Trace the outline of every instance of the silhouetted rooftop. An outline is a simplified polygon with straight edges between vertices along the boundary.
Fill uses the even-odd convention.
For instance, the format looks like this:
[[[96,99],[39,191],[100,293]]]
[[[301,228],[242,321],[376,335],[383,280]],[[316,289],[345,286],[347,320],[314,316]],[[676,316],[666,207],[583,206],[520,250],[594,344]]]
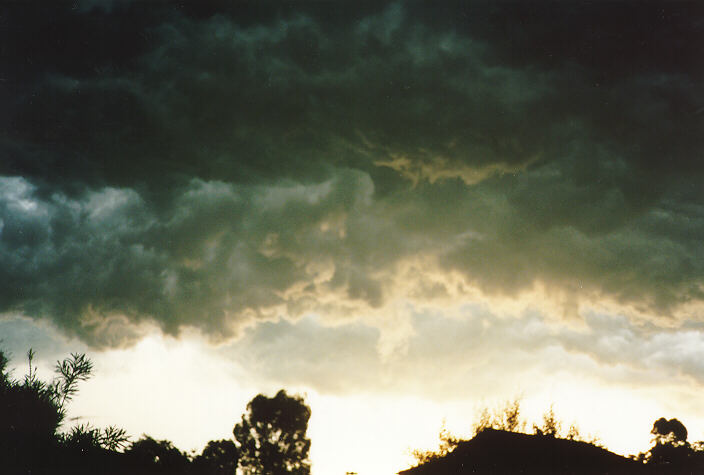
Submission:
[[[485,429],[471,440],[462,442],[448,455],[407,470],[401,471],[398,475],[517,474],[633,474],[646,472],[645,467],[641,464],[588,443],[539,435],[533,435],[490,429]]]

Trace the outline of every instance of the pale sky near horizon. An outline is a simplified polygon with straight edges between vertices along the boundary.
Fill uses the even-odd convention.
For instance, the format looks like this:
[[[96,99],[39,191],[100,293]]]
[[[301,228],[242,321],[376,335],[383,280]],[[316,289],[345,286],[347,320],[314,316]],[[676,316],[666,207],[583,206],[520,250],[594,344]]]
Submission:
[[[698,400],[704,385],[704,86],[704,5],[695,3],[469,2],[434,5],[418,2],[295,3],[165,2],[84,0],[69,2],[7,2],[0,19],[0,209],[0,337],[20,375],[28,347],[36,349],[41,373],[49,379],[54,360],[84,350],[95,363],[95,374],[72,404],[69,415],[99,426],[118,424],[135,437],[143,433],[173,441],[180,449],[199,451],[208,440],[228,437],[251,397],[283,388],[304,395],[313,410],[309,428],[314,475],[393,473],[409,466],[408,448],[432,448],[443,418],[451,430],[468,437],[480,410],[520,396],[530,425],[553,403],[559,418],[599,437],[608,449],[627,455],[649,449],[652,421],[662,416],[683,421],[692,441],[704,439],[704,410]]]

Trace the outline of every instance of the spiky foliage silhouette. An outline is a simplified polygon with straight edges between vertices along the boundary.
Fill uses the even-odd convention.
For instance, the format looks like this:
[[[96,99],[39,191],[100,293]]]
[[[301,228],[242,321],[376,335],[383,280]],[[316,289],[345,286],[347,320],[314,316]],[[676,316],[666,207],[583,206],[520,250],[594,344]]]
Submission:
[[[96,466],[104,464],[106,453],[117,451],[126,445],[127,437],[124,430],[112,426],[104,429],[98,429],[86,424],[78,425],[63,433],[59,431],[66,416],[67,405],[78,392],[79,383],[90,378],[93,368],[92,362],[82,353],[73,353],[63,360],[56,362],[54,378],[48,382],[41,380],[34,362],[36,354],[32,348],[27,353],[27,372],[21,380],[14,380],[7,371],[8,359],[0,350],[0,473],[66,473],[79,474],[94,472]]]

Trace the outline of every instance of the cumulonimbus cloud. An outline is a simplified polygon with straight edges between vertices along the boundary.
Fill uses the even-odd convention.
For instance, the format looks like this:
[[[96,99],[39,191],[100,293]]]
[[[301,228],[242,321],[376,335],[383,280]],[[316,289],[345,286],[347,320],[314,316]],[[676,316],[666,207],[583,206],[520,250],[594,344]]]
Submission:
[[[476,19],[500,23],[505,13],[473,7],[467,27],[442,8],[430,19],[417,5],[396,3],[342,19],[324,9],[245,16],[232,12],[187,11],[107,2],[108,7],[61,11],[56,20],[67,44],[93,41],[83,60],[70,61],[77,51],[53,51],[54,46],[8,40],[8,79],[0,154],[0,310],[47,318],[96,345],[119,345],[138,337],[134,325],[152,321],[171,334],[191,325],[218,339],[231,337],[253,321],[318,312],[331,319],[370,315],[379,319],[393,299],[516,298],[538,291],[562,313],[578,313],[582,303],[616,305],[646,319],[669,322],[698,317],[704,289],[702,166],[701,72],[695,64],[671,61],[658,49],[652,62],[628,50],[617,52],[627,64],[615,65],[555,46],[556,57],[542,57],[537,50],[526,51],[536,61],[510,55],[511,45]],[[100,22],[127,23],[140,12],[137,37],[119,48],[119,29],[95,29]],[[696,39],[701,33],[680,17],[679,32],[657,23],[664,46],[678,33]],[[561,41],[603,50],[603,40],[564,30]],[[514,34],[537,48],[546,40],[529,27]],[[31,23],[31,11],[16,5],[13,18]],[[644,31],[634,30],[624,43],[630,48]],[[22,53],[40,63],[23,66]]]

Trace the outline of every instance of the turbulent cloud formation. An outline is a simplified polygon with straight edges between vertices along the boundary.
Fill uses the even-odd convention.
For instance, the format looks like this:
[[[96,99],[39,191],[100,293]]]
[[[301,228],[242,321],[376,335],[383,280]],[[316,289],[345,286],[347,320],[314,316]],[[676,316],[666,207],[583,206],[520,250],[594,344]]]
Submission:
[[[538,295],[555,316],[575,318],[585,306],[616,308],[641,321],[673,327],[684,319],[700,319],[704,292],[704,197],[701,190],[704,141],[703,68],[697,52],[702,41],[701,8],[695,5],[490,6],[482,3],[432,9],[413,3],[352,6],[260,7],[205,2],[189,6],[94,1],[38,8],[12,3],[4,16],[0,99],[6,106],[0,116],[0,310],[53,320],[60,328],[95,345],[122,345],[139,337],[140,325],[156,325],[169,334],[193,326],[218,340],[236,335],[256,321],[316,313],[330,323],[361,316],[381,327],[398,324],[391,309],[401,301],[448,303],[482,299],[519,303]],[[627,13],[635,18],[626,28],[614,20]]]
[[[383,359],[376,346],[379,334],[367,326],[351,323],[335,327],[323,326],[316,318],[307,317],[295,322],[266,323],[248,331],[242,340],[216,350],[230,360],[239,361],[265,381],[290,386],[302,385],[326,394],[362,393],[370,390],[384,394],[411,394],[436,401],[459,400],[480,400],[488,395],[536,394],[555,382],[590,381],[618,388],[657,388],[664,393],[663,387],[677,385],[699,387],[704,381],[701,332],[691,330],[651,333],[621,317],[586,313],[584,327],[577,329],[553,324],[531,311],[519,318],[502,318],[482,305],[463,308],[463,318],[432,315],[409,308],[416,334],[409,337],[405,354]],[[297,355],[291,359],[280,355]]]

